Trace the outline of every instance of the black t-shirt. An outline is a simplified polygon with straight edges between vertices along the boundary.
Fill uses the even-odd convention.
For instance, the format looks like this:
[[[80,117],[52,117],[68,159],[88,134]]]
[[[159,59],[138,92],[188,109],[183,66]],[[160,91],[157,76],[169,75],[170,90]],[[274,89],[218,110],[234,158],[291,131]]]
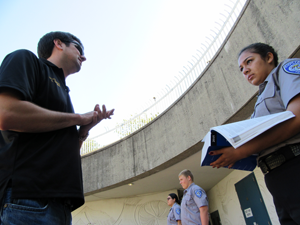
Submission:
[[[0,200],[9,181],[11,180],[13,198],[68,198],[72,200],[73,210],[84,204],[81,161],[77,129],[75,125],[70,127],[50,132],[36,133],[28,133],[8,131],[1,131],[0,140]],[[23,100],[31,102],[41,107],[54,111],[74,113],[74,111],[69,95],[69,90],[65,83],[63,70],[59,68],[50,62],[44,59],[39,59],[31,52],[27,50],[18,50],[6,56],[0,68],[0,92],[3,87],[13,89],[19,92],[23,96]]]

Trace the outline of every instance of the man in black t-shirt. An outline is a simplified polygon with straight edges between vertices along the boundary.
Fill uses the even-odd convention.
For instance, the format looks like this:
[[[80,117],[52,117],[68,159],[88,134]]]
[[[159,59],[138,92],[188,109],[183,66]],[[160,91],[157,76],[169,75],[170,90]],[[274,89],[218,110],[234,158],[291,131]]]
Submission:
[[[38,59],[32,52],[25,50],[18,50],[6,56],[0,67],[0,198],[0,224],[71,224],[71,211],[81,206],[84,202],[81,165],[80,148],[83,142],[87,137],[90,129],[104,119],[110,118],[114,110],[106,111],[105,104],[100,111],[98,103],[93,110],[84,114],[75,114],[69,95],[69,90],[65,82],[66,77],[79,71],[82,64],[86,59],[83,52],[83,46],[80,40],[72,34],[63,32],[50,32],[42,37],[38,44]],[[80,126],[79,131],[75,126]]]

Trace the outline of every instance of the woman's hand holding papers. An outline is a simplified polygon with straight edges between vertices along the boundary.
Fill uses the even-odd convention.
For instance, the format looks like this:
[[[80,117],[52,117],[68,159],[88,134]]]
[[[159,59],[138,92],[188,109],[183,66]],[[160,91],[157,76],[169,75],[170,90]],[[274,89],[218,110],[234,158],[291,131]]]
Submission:
[[[219,150],[216,150],[209,152],[209,155],[218,155],[222,154],[218,159],[210,164],[213,168],[218,167],[216,168],[224,167],[228,166],[229,169],[233,166],[235,162],[245,157],[239,150],[239,148],[236,149],[232,147],[226,147]]]

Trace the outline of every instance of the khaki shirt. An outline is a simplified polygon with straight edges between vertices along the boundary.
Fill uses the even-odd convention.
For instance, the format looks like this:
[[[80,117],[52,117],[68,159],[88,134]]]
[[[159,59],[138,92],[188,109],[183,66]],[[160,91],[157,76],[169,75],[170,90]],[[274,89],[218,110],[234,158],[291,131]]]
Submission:
[[[274,68],[263,83],[259,85],[259,92],[257,100],[254,111],[251,118],[254,118],[267,115],[285,111],[291,99],[300,93],[300,59],[294,58],[292,59],[288,59],[279,64],[276,68]],[[264,150],[261,152],[258,158],[262,157],[271,153],[286,145],[297,143],[300,143],[300,134],[297,135],[281,143]]]
[[[180,205],[179,205],[175,202],[171,208],[169,213],[168,215],[167,224],[170,225],[174,224],[178,224],[177,221],[180,220],[181,220],[181,209]]]
[[[181,219],[182,225],[201,225],[200,215],[200,211],[199,208],[203,206],[208,206],[208,201],[207,196],[204,190],[196,184],[192,183],[184,192],[182,201],[181,206]]]

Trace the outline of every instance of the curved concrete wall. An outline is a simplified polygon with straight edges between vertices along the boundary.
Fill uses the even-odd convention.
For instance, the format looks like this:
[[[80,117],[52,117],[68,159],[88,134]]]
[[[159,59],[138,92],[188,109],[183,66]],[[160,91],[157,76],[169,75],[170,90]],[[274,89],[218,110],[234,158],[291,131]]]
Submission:
[[[283,1],[279,0],[268,1],[262,0],[253,0],[247,2],[241,15],[224,44],[206,69],[186,93],[161,115],[149,124],[133,134],[105,148],[85,156],[82,159],[84,186],[85,193],[89,194],[110,189],[148,176],[169,167],[196,152],[202,147],[201,140],[208,131],[210,127],[247,118],[252,113],[257,88],[250,85],[244,79],[238,69],[237,60],[237,54],[242,47],[255,42],[266,42],[278,50],[280,60],[291,56],[300,44],[299,32],[300,28],[300,20],[299,16],[300,6],[298,0]]]

